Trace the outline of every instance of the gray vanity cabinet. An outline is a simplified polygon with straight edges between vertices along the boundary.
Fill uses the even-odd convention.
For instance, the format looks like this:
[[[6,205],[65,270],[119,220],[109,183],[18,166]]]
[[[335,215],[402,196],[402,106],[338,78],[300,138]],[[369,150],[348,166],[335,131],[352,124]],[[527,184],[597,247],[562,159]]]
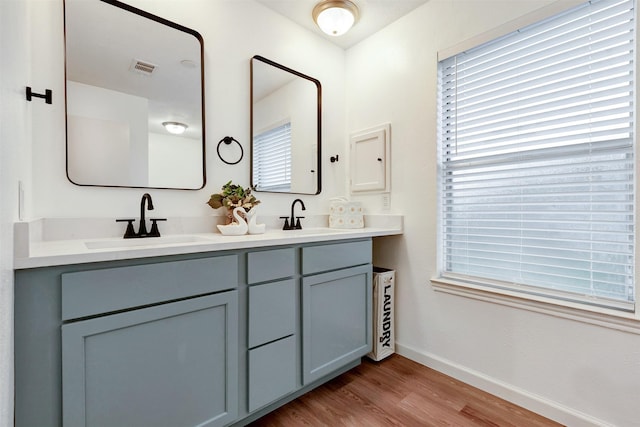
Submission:
[[[237,419],[238,391],[238,339],[239,263],[237,254],[222,253],[70,265],[16,271],[15,287],[15,377],[16,427],[131,426],[224,426]]]
[[[307,247],[302,249],[302,309],[303,363],[303,384],[308,384],[321,378],[363,356],[371,350],[372,340],[372,287],[371,240],[347,243]]]
[[[227,399],[237,393],[238,327],[238,291],[234,290],[238,285],[238,267],[237,254],[214,257],[66,273],[61,275],[62,311],[62,401],[64,426],[204,426],[212,427],[225,425],[237,417],[237,399]]]
[[[354,366],[371,349],[372,277],[372,239],[360,239],[336,242],[309,243],[47,267],[15,271],[15,423],[16,427],[135,426],[243,426]]]

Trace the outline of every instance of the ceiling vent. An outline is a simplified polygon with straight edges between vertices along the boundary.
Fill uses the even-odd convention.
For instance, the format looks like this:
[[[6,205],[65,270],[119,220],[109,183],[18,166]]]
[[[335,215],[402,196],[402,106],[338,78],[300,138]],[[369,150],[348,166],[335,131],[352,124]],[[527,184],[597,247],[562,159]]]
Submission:
[[[157,66],[147,61],[143,61],[138,59],[134,59],[131,64],[130,71],[135,72],[142,75],[151,76]]]

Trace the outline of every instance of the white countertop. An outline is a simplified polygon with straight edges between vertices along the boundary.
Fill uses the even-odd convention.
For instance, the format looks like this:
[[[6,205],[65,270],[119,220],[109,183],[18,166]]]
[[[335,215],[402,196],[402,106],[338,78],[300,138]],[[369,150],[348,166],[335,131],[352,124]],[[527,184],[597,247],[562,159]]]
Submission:
[[[403,234],[402,215],[371,215],[365,217],[365,228],[355,229],[332,229],[322,225],[324,221],[321,215],[315,220],[309,220],[309,226],[299,230],[284,231],[268,225],[265,234],[234,236],[225,236],[217,232],[202,232],[202,227],[194,226],[192,221],[176,219],[180,226],[167,227],[168,231],[158,238],[126,239],[119,237],[101,237],[99,227],[108,220],[51,219],[16,223],[14,231],[15,237],[14,269],[23,269],[73,264],[141,258],[172,255],[305,243],[335,241],[349,239],[396,235]],[[207,229],[216,229],[213,225],[206,225]],[[86,232],[90,227],[93,232]]]

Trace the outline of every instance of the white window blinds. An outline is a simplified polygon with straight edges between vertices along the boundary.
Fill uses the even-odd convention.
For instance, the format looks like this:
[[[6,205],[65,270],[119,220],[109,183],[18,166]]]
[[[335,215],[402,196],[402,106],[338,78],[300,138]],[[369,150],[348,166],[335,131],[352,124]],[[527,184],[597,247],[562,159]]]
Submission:
[[[283,124],[263,132],[254,137],[253,146],[253,183],[256,189],[260,191],[290,191],[291,187],[291,123],[287,122]]]
[[[481,284],[627,310],[634,310],[634,31],[634,1],[603,0],[594,1],[471,50],[439,62],[439,123],[442,275]]]

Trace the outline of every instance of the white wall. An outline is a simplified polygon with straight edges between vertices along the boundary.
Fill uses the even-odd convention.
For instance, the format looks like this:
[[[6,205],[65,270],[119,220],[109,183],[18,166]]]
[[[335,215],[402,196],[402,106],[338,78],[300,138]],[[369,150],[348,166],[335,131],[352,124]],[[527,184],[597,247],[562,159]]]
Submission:
[[[637,402],[640,395],[640,335],[620,331],[433,291],[429,279],[436,275],[437,204],[436,173],[436,136],[437,52],[460,43],[550,3],[546,1],[508,0],[431,0],[422,7],[347,51],[347,126],[349,133],[390,121],[392,128],[392,174],[391,211],[405,214],[405,235],[401,238],[390,237],[377,242],[375,252],[376,265],[396,269],[397,297],[397,340],[401,352],[432,366],[572,425],[593,425],[640,426],[640,412]],[[369,209],[379,206],[381,195],[359,197]]]
[[[149,182],[149,129],[148,125],[149,107],[149,100],[145,98],[69,80],[66,85],[67,99],[74,101],[67,104],[68,166],[68,176],[74,183],[87,184],[125,185],[132,183],[137,186],[146,186]]]
[[[323,145],[327,153],[343,150],[345,129],[344,90],[344,51],[332,44],[251,0],[128,0],[130,4],[194,29],[203,35],[205,50],[206,141],[207,186],[199,191],[151,190],[157,216],[196,216],[220,214],[205,204],[210,195],[231,179],[238,184],[249,186],[249,59],[258,54],[321,80],[323,87]],[[64,104],[59,99],[42,115],[33,119],[39,125],[34,127],[33,184],[26,190],[29,203],[28,217],[120,217],[135,214],[143,191],[138,189],[119,189],[75,186],[68,181],[65,174]],[[43,55],[33,59],[34,80],[39,86],[52,88],[55,95],[64,92],[64,73],[62,2],[58,0],[29,0],[38,4],[32,13],[41,26],[33,36],[32,50]],[[308,209],[317,212],[328,212],[328,199],[342,194],[345,168],[331,168],[326,155],[324,161],[323,191],[320,196],[303,198]],[[216,149],[217,142],[228,134],[242,143],[246,154],[242,162],[234,166],[227,165],[217,158]],[[295,196],[259,193],[262,214],[279,215],[286,214]]]
[[[200,139],[187,138],[177,135],[162,134],[151,132],[149,134],[148,161],[149,167],[148,182],[157,187],[190,188],[197,188],[202,185],[202,145]]]
[[[28,184],[30,147],[30,112],[33,106],[25,100],[25,85],[33,86],[29,78],[29,6],[23,0],[1,0],[0,5],[0,81],[0,319],[0,426],[13,425],[13,222],[18,219],[18,179]],[[40,87],[34,87],[35,92],[40,93]]]
[[[0,114],[0,426],[13,426],[13,222],[18,220],[18,180],[24,184],[24,220],[46,217],[112,218],[136,215],[143,190],[75,186],[66,179],[65,164],[64,53],[62,0],[0,0]],[[249,186],[249,58],[258,54],[318,79],[323,83],[323,142],[326,152],[343,152],[345,125],[344,51],[251,0],[127,0],[130,4],[197,30],[204,37],[205,55],[207,186],[200,191],[152,190],[156,216],[198,216],[220,214],[206,205],[210,195],[231,179],[238,184]],[[341,194],[346,170],[331,167],[326,155],[322,196],[302,197],[311,212],[328,212],[328,199]],[[239,165],[227,166],[216,157],[217,142],[228,134],[244,144],[245,158]],[[297,196],[258,193],[263,213],[271,215],[288,214],[290,204]],[[27,84],[39,93],[48,88],[53,90],[53,105],[47,105],[39,98],[28,104],[24,98]]]
[[[347,159],[347,133],[388,122],[392,123],[392,212],[405,214],[405,236],[379,239],[375,254],[377,264],[397,270],[397,339],[402,351],[422,361],[533,406],[552,415],[574,414],[573,426],[583,413],[614,425],[633,426],[639,423],[637,400],[640,381],[640,336],[484,302],[433,292],[428,281],[436,272],[436,52],[546,4],[550,0],[430,0],[427,4],[345,53],[336,47],[249,0],[129,0],[131,4],[198,30],[205,39],[205,70],[208,185],[201,191],[152,190],[157,216],[198,216],[215,214],[204,202],[228,180],[249,185],[249,157],[236,166],[225,165],[216,157],[215,146],[223,136],[232,135],[249,151],[249,57],[259,54],[319,79],[323,85],[323,193],[318,197],[303,197],[310,212],[326,212],[329,198],[346,193],[346,162],[329,163],[330,154]],[[17,219],[17,181],[22,180],[26,189],[25,219],[40,217],[117,217],[135,214],[143,190],[77,187],[67,181],[65,172],[64,139],[62,3],[58,0],[0,0],[1,85],[0,156],[0,388],[0,425],[12,424],[12,262],[11,223]],[[286,214],[294,195],[259,194],[262,211],[269,214]],[[24,88],[28,83],[38,90],[53,89],[54,105],[23,102]],[[381,196],[358,196],[370,212],[380,210]]]

